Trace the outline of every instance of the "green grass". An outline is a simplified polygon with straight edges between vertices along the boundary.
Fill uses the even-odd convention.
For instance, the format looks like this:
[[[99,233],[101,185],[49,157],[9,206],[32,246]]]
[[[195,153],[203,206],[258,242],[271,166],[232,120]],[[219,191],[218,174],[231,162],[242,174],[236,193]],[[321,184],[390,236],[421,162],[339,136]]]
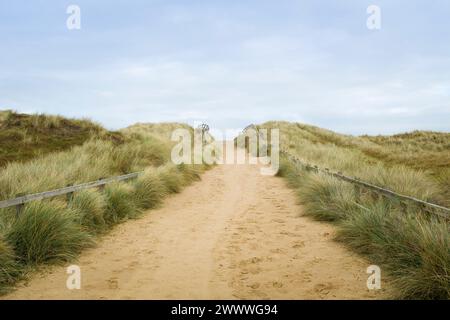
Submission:
[[[76,222],[78,213],[55,201],[49,202],[43,201],[28,204],[18,218],[14,220],[6,234],[6,239],[13,247],[19,261],[25,264],[38,264],[59,262],[72,260],[84,248],[92,245],[93,243],[89,234],[83,230],[80,225]]]
[[[146,209],[154,208],[159,205],[166,194],[167,190],[161,178],[156,170],[152,168],[145,170],[144,175],[140,176],[137,180],[134,185],[134,197],[137,204],[139,208]]]
[[[92,189],[84,190],[74,193],[74,194],[68,206],[73,209],[77,214],[77,222],[82,226],[92,233],[100,233],[107,228],[105,217],[107,210],[107,205],[106,200],[103,194],[97,190]]]
[[[336,240],[368,258],[370,264],[378,264],[389,278],[393,288],[394,298],[411,299],[450,299],[450,231],[448,221],[434,216],[411,204],[405,208],[397,200],[381,199],[368,192],[357,193],[352,185],[322,174],[307,172],[294,165],[287,158],[281,157],[279,174],[286,179],[289,186],[297,190],[298,198],[303,205],[305,214],[315,219],[330,222],[336,225],[338,232]],[[346,174],[401,193],[444,205],[449,204],[449,170],[442,170],[442,163],[449,160],[448,148],[450,135],[446,133],[421,133],[417,132],[390,137],[353,137],[306,125],[286,122],[271,122],[260,125],[265,128],[280,128],[281,147],[306,162]],[[414,164],[407,159],[413,152],[418,163]],[[428,155],[439,154],[434,158]]]
[[[406,214],[386,201],[369,206],[369,210],[357,209],[353,210],[349,219],[343,220],[337,239],[359,252],[368,255],[372,261],[386,269],[393,279],[393,284],[396,288],[398,297],[409,299],[448,299],[450,295],[450,242],[448,225],[445,221],[434,218],[425,218],[418,212],[411,212]]]
[[[0,238],[0,294],[6,293],[14,284],[17,279],[21,273],[21,269],[16,259],[17,258],[13,249],[11,245],[5,240],[3,234]]]
[[[167,164],[158,168],[158,173],[165,188],[169,193],[179,193],[185,182],[183,173],[179,170],[177,166],[172,164]]]
[[[58,116],[39,114],[30,115],[16,113],[7,109],[7,111],[0,111],[0,167],[5,167],[8,163],[17,162],[24,162],[46,154],[68,150],[74,146],[81,145],[92,138],[96,138],[113,142],[117,144],[121,143],[124,139],[121,133],[108,131],[99,125],[88,120],[68,119]]]
[[[12,113],[0,113],[1,125],[17,130],[19,124],[31,132],[38,130],[43,134],[51,134],[52,130],[70,135],[75,131],[67,127],[74,126],[79,127],[95,133],[77,143],[68,143],[67,148],[63,151],[47,146],[53,152],[35,154],[26,161],[10,161],[0,171],[0,200],[13,198],[20,193],[27,194],[46,191],[67,186],[138,171],[145,172],[135,180],[109,184],[102,189],[93,189],[76,192],[68,203],[64,197],[28,203],[17,219],[14,208],[0,209],[0,293],[6,293],[23,274],[23,270],[31,271],[42,264],[52,264],[72,261],[85,248],[94,244],[96,238],[123,221],[139,217],[145,210],[157,207],[167,194],[180,192],[183,187],[200,178],[200,174],[209,166],[201,165],[186,165],[176,166],[170,163],[170,152],[174,143],[170,139],[171,133],[179,124],[142,124],[121,130],[118,134],[113,134],[84,120],[70,120],[59,117],[36,115],[20,115]],[[17,155],[24,154],[25,150],[17,150]],[[17,144],[18,149],[24,148],[23,144]],[[184,128],[190,128],[185,125],[180,126]]]
[[[105,186],[105,194],[107,206],[107,213],[105,216],[105,221],[109,224],[116,224],[125,220],[129,218],[133,218],[137,216],[138,212],[138,208],[133,198],[133,189],[131,186],[124,183],[113,183]]]

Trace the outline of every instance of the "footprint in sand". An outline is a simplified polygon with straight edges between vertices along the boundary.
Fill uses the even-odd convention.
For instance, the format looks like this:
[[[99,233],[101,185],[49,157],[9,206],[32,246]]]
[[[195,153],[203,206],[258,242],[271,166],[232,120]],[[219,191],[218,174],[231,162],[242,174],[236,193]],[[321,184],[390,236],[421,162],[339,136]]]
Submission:
[[[259,283],[254,283],[250,285],[247,286],[253,289],[257,289],[261,286],[260,285]]]
[[[295,241],[292,246],[292,248],[298,249],[299,248],[303,248],[305,246],[304,241]]]
[[[119,285],[118,280],[117,278],[111,278],[107,280],[108,284],[108,287],[111,289],[118,289]]]
[[[273,283],[272,281],[272,286],[275,288],[281,288],[283,287],[283,283],[282,282],[274,281]]]
[[[334,287],[333,284],[329,282],[325,283],[320,283],[314,286],[314,291],[323,295],[325,295],[329,294],[332,289],[335,289],[335,285]]]

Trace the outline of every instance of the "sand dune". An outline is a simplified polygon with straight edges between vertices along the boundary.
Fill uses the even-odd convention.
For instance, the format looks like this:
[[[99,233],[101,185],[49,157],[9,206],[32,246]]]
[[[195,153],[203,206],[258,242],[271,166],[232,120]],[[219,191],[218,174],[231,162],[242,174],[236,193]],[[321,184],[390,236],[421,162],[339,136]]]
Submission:
[[[66,289],[66,266],[54,267],[33,276],[31,282],[19,284],[18,290],[3,298],[10,299],[255,299],[357,299],[382,298],[385,293],[381,291],[369,291],[366,287],[366,268],[371,264],[332,241],[334,227],[301,216],[302,208],[297,204],[292,190],[287,187],[281,178],[260,175],[257,165],[219,165],[204,174],[202,180],[185,189],[182,193],[169,197],[160,209],[150,211],[138,220],[132,220],[116,227],[113,231],[103,238],[97,247],[84,252],[77,263],[81,268],[82,284],[80,291]]]

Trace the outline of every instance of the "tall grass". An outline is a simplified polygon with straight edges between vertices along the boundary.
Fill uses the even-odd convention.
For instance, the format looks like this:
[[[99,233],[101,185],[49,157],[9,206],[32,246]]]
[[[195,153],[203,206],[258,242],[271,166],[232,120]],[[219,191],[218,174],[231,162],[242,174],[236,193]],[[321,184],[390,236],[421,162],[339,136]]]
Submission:
[[[450,299],[450,232],[448,221],[431,215],[420,208],[410,205],[405,208],[399,201],[377,197],[367,192],[357,193],[352,185],[325,175],[306,172],[295,165],[285,158],[281,158],[279,175],[286,178],[289,186],[296,189],[300,201],[303,205],[305,214],[319,220],[333,222],[337,227],[338,233],[336,239],[359,253],[367,256],[371,263],[379,265],[389,276],[393,285],[396,298],[413,299]],[[304,161],[360,178],[371,183],[431,202],[448,203],[447,175],[441,173],[438,179],[427,171],[398,161],[383,161],[386,157],[370,157],[362,146],[361,138],[339,135],[329,131],[314,127],[284,122],[270,122],[260,126],[267,128],[279,128],[281,133],[281,148],[286,149]],[[425,158],[426,148],[419,153]],[[402,150],[402,146],[397,146],[395,150]],[[397,155],[395,159],[402,159],[402,155]],[[386,148],[383,154],[392,149]],[[419,143],[414,147],[419,149]],[[397,144],[400,138],[396,137]]]
[[[134,142],[116,147],[112,142],[99,140],[90,141],[81,146],[74,147],[70,151],[53,154],[32,160],[26,163],[13,163],[1,170],[0,181],[0,200],[7,199],[13,197],[18,193],[35,193],[63,187],[69,184],[76,184],[116,175],[142,170],[148,166],[159,165],[168,161],[169,157],[170,145],[166,145],[163,149],[159,140],[149,138],[139,143]]]
[[[99,233],[103,231],[107,228],[105,217],[107,213],[107,203],[105,198],[99,191],[91,189],[83,190],[75,193],[72,198],[68,206],[73,209],[77,214],[77,219],[78,223],[92,233]]]
[[[369,256],[371,260],[380,265],[387,270],[393,279],[392,283],[396,286],[398,298],[425,299],[448,299],[450,295],[450,241],[448,225],[446,221],[435,218],[424,217],[421,213],[412,211],[406,214],[394,207],[387,201],[380,201],[377,203],[369,206],[369,211],[358,208],[351,212],[351,217],[343,221],[337,239],[348,245],[356,250]]]
[[[15,282],[20,275],[21,269],[16,259],[17,258],[11,245],[5,240],[3,234],[0,238],[0,294],[6,293]]]
[[[167,164],[158,168],[158,173],[165,188],[169,193],[179,193],[182,187],[185,182],[185,178],[182,172],[178,168],[178,167],[172,164]]]
[[[0,209],[0,293],[13,285],[20,276],[24,268],[31,269],[40,264],[60,263],[73,260],[83,249],[94,244],[95,236],[100,235],[117,224],[129,219],[137,218],[144,210],[157,207],[167,194],[180,192],[183,187],[200,178],[200,174],[208,167],[201,165],[182,165],[176,166],[170,163],[170,153],[173,143],[169,140],[171,130],[177,125],[173,124],[162,125],[140,125],[136,128],[127,128],[120,133],[123,140],[119,143],[106,139],[92,139],[67,151],[40,156],[25,163],[10,163],[0,171],[0,200],[12,198],[19,193],[27,194],[46,191],[63,187],[69,184],[76,184],[113,176],[144,170],[144,174],[133,181],[107,184],[102,190],[91,189],[75,192],[68,203],[59,199],[38,201],[27,204],[17,219],[13,208]],[[56,127],[64,125],[64,119],[35,116],[33,120],[36,126]],[[1,116],[7,120],[8,113]]]
[[[156,170],[152,168],[146,170],[144,174],[138,178],[134,185],[134,197],[138,207],[145,209],[155,208],[159,205],[166,194],[167,190],[161,178]]]
[[[25,162],[45,154],[67,150],[76,145],[81,145],[92,138],[119,142],[123,136],[116,132],[110,132],[89,120],[68,119],[60,116],[55,116],[40,114],[21,114],[11,111],[0,111],[0,168],[12,162]]]
[[[113,183],[106,186],[105,190],[105,194],[107,205],[107,213],[105,216],[105,221],[109,224],[115,224],[123,221],[129,218],[135,218],[138,213],[136,204],[133,198],[133,190],[131,186],[127,184],[123,183]]]
[[[34,202],[27,205],[19,217],[15,219],[6,235],[6,239],[14,248],[16,254],[20,261],[26,264],[35,264],[48,263],[72,260],[84,248],[89,246],[93,243],[89,234],[82,230],[81,226],[76,222],[76,212],[68,208],[63,204],[54,201],[48,202],[43,201],[41,202]]]

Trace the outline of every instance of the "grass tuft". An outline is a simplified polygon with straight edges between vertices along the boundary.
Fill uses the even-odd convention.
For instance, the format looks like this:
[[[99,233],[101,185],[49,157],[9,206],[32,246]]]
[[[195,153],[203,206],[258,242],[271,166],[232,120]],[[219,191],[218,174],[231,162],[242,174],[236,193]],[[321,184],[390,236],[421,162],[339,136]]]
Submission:
[[[177,166],[170,163],[165,165],[158,168],[158,175],[160,176],[163,183],[166,189],[169,193],[178,193],[180,192],[183,185],[184,178],[183,175],[177,167]]]
[[[297,194],[304,207],[305,214],[319,220],[330,221],[337,225],[338,233],[336,239],[358,252],[367,256],[372,263],[379,265],[389,278],[397,298],[412,299],[450,299],[450,235],[448,221],[438,218],[411,204],[404,208],[398,200],[380,198],[369,192],[357,192],[352,185],[321,174],[309,173],[291,163],[281,157],[281,166],[278,175],[286,178],[289,185],[297,190]],[[284,122],[269,122],[260,126],[266,128],[279,128],[281,147],[288,148],[290,153],[307,162],[352,176],[406,195],[448,206],[450,202],[449,186],[450,178],[448,148],[450,141],[450,133],[416,132],[388,137],[357,137],[337,134],[331,131],[307,125]]]
[[[88,229],[92,233],[98,233],[104,231],[106,227],[105,217],[106,213],[106,207],[107,205],[104,197],[99,191],[91,189],[83,190],[75,193],[72,199],[69,204],[70,208],[74,209],[74,211],[78,213],[78,220],[80,224]]]
[[[144,174],[138,178],[134,185],[134,197],[139,208],[146,209],[154,208],[159,205],[166,194],[167,193],[166,188],[156,170],[152,168],[146,170]]]
[[[62,204],[55,201],[49,202],[43,201],[28,204],[20,215],[12,224],[6,235],[7,241],[12,244],[19,259],[26,264],[52,263],[72,260],[84,248],[93,244],[92,238],[76,222],[78,212],[67,208]]]
[[[5,240],[2,235],[0,238],[0,294],[8,292],[11,287],[15,282],[20,275],[21,268],[20,267],[16,260],[17,258],[14,252],[12,247]]]
[[[129,218],[133,218],[137,217],[138,213],[138,209],[136,204],[134,200],[133,188],[131,186],[124,183],[111,183],[105,187],[105,195],[106,199],[107,207],[105,218],[106,223],[111,224],[116,224],[121,222]]]
[[[368,255],[372,262],[380,265],[388,271],[399,298],[410,299],[450,299],[450,237],[447,223],[438,219],[422,217],[418,212],[403,213],[392,207],[388,201],[379,201],[367,210],[356,209],[348,220],[343,221],[337,235],[337,239],[359,252]]]
[[[351,185],[331,177],[312,174],[303,177],[301,184],[298,189],[298,193],[300,196],[301,202],[305,208],[305,214],[316,218],[317,220],[334,222],[345,219],[349,213],[356,205],[354,191]]]
[[[94,237],[110,229],[116,224],[131,218],[136,218],[143,210],[156,207],[167,193],[180,192],[184,186],[197,179],[206,166],[176,166],[169,163],[171,146],[176,144],[170,140],[172,131],[180,126],[193,130],[189,126],[177,124],[141,124],[116,132],[110,132],[87,120],[78,120],[42,115],[26,115],[0,111],[0,168],[0,196],[0,200],[12,199],[20,193],[30,194],[61,188],[71,184],[78,184],[118,175],[145,170],[145,174],[134,181],[109,184],[104,189],[76,191],[67,205],[56,199],[31,202],[27,204],[17,220],[14,208],[0,209],[0,293],[4,292],[27,270],[32,270],[40,264],[47,264],[73,260],[83,248],[92,244]]]

